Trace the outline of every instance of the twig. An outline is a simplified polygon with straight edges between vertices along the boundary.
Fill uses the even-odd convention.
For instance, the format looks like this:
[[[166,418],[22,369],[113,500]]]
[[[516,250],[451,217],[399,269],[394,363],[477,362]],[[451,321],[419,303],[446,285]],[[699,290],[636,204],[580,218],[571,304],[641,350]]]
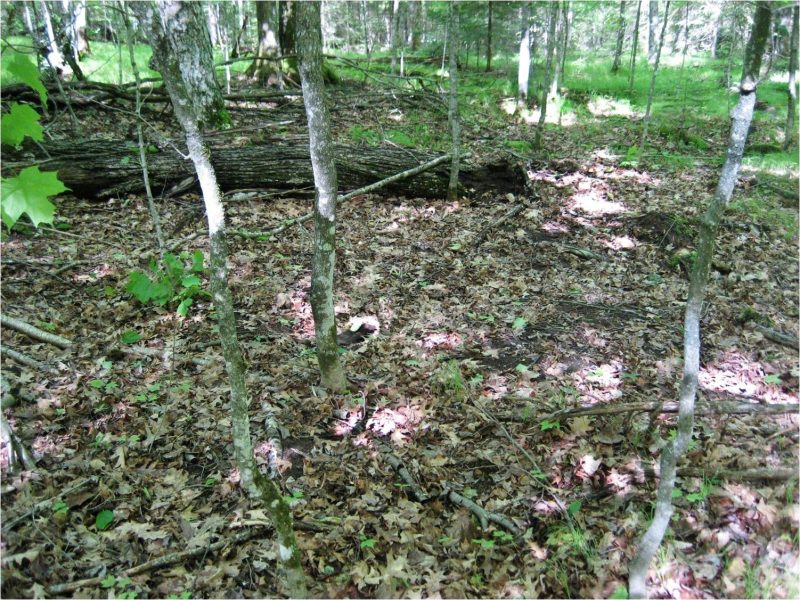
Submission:
[[[8,444],[9,456],[9,470],[14,473],[17,461],[23,465],[24,469],[31,471],[36,470],[36,464],[30,452],[16,435],[5,417],[4,413],[0,411],[0,430],[2,434],[3,441]]]
[[[97,477],[89,477],[78,482],[64,489],[53,497],[41,501],[37,503],[29,510],[19,516],[8,521],[3,524],[3,533],[7,533],[12,529],[20,522],[30,517],[40,510],[51,507],[54,500],[71,494],[79,490],[88,485],[97,481]]]
[[[484,242],[489,232],[498,227],[524,210],[525,206],[524,204],[517,204],[508,211],[499,219],[485,227],[476,237],[475,241],[473,242],[474,250],[477,250],[480,245]]]
[[[798,477],[798,472],[797,468],[790,468],[770,467],[739,470],[718,468],[710,465],[708,468],[690,467],[678,467],[678,475],[682,477],[696,477],[700,478],[716,477],[733,480],[754,480],[777,481],[786,481]],[[652,466],[642,466],[642,469],[647,477],[660,477],[660,473]]]
[[[165,555],[127,569],[118,574],[118,577],[131,577],[158,568],[168,566],[175,563],[184,562],[191,558],[208,553],[217,551],[231,544],[240,544],[261,533],[264,526],[256,526],[251,529],[241,532],[230,538],[223,539],[212,544]],[[47,588],[48,594],[52,596],[65,594],[86,587],[97,587],[105,577],[94,577],[85,579],[53,585]]]
[[[630,403],[620,403],[582,407],[562,410],[547,415],[541,419],[548,420],[579,417],[577,416],[608,415],[619,414],[631,412],[645,412],[658,411],[662,413],[678,413],[678,402],[661,403],[655,402],[632,402]],[[799,404],[761,404],[741,402],[717,401],[696,407],[695,414],[782,414],[797,413],[800,408]],[[518,420],[512,416],[509,420]]]
[[[397,458],[387,444],[376,438],[375,443],[381,452],[383,456],[409,488],[417,501],[421,503],[428,501],[430,497],[427,493],[426,494],[414,479],[401,460]]]
[[[448,154],[403,172],[394,175],[337,197],[337,202],[343,202],[360,195],[366,194],[396,182],[416,175],[432,168],[451,159],[451,155]],[[314,216],[312,212],[298,218],[285,221],[282,225],[272,230],[264,231],[228,230],[230,235],[246,238],[254,238],[265,237],[269,238],[282,232],[291,226],[303,223],[309,220]],[[466,158],[471,155],[465,152],[460,158]]]
[[[444,487],[446,497],[453,503],[468,509],[477,516],[481,523],[482,528],[486,529],[488,522],[492,522],[502,527],[516,535],[520,535],[522,533],[516,525],[504,516],[487,510],[478,505],[474,502],[454,491],[448,488],[446,483]]]
[[[51,344],[63,349],[70,347],[73,343],[71,340],[39,329],[23,321],[7,315],[0,314],[0,324],[5,327],[8,327],[24,334],[32,338],[46,343]]]

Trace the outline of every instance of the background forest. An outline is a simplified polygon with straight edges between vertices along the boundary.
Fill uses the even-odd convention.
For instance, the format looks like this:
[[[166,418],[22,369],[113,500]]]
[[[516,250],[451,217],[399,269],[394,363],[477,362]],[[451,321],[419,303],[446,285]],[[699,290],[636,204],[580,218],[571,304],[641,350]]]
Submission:
[[[798,174],[798,4],[794,2],[577,1],[216,1],[37,0],[0,3],[2,358],[2,596],[8,597],[175,598],[208,597],[798,597]]]

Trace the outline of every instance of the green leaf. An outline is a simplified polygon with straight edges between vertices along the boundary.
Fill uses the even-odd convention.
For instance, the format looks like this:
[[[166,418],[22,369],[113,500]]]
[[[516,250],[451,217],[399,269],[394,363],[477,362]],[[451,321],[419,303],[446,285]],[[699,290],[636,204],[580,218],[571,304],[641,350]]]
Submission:
[[[614,591],[609,597],[610,599],[615,600],[627,600],[628,596],[628,592],[624,586],[618,586]]]
[[[573,516],[579,512],[582,506],[582,501],[576,500],[569,504],[567,508],[567,511],[570,516]]]
[[[98,530],[102,531],[108,528],[114,519],[114,514],[112,510],[103,510],[96,516],[95,525]]]
[[[148,302],[152,295],[153,283],[147,275],[138,271],[134,271],[128,274],[128,282],[125,287],[126,291],[135,297],[139,302],[144,303]]]
[[[512,329],[516,331],[520,331],[526,327],[528,323],[527,319],[520,317],[516,317],[512,324]]]
[[[8,72],[21,82],[26,84],[38,93],[42,104],[45,105],[48,97],[46,88],[42,84],[37,66],[27,56],[20,54],[15,54],[7,66]]]
[[[199,277],[195,275],[188,275],[183,277],[181,281],[181,285],[185,288],[200,287],[201,281]]]
[[[128,330],[121,334],[120,339],[125,344],[132,344],[136,343],[142,339],[142,335],[137,332],[138,331],[132,330]]]
[[[116,583],[116,579],[113,575],[109,574],[100,582],[101,587],[107,589],[114,587]]]
[[[782,382],[781,377],[775,374],[768,374],[770,375],[766,375],[763,379],[763,382],[767,384],[781,384]]]
[[[376,544],[376,540],[373,538],[368,538],[362,535],[360,542],[360,549],[374,548]]]
[[[104,381],[100,379],[95,379],[91,381],[90,380],[89,385],[94,388],[97,389],[103,388],[105,385],[105,381]]]
[[[43,129],[39,122],[40,114],[28,105],[13,103],[11,106],[10,112],[2,116],[0,120],[0,131],[2,143],[12,146],[18,147],[26,137],[39,141],[43,140]]]
[[[1,179],[2,186],[0,200],[0,212],[3,222],[11,229],[23,213],[27,213],[36,228],[41,222],[53,224],[55,206],[47,198],[68,190],[58,178],[55,172],[41,172],[37,165],[22,170],[16,177],[6,178]]]
[[[192,255],[192,262],[191,271],[197,273],[203,272],[204,266],[204,256],[201,250],[196,250]]]
[[[193,302],[192,298],[186,298],[181,302],[177,308],[176,313],[182,317],[186,317]]]

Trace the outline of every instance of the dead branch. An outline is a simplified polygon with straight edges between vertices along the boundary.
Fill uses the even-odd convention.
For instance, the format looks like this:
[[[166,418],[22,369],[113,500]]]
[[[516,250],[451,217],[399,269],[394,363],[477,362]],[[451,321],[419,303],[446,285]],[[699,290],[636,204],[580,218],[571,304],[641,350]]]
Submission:
[[[231,544],[240,544],[262,533],[263,526],[257,526],[235,535],[231,538],[222,539],[212,544],[165,555],[122,571],[118,576],[125,577],[130,577],[156,569],[178,563],[182,563],[194,557],[217,551]],[[46,589],[51,596],[62,595],[72,592],[84,587],[97,587],[105,577],[95,577],[54,585]]]
[[[766,338],[772,341],[790,348],[797,350],[800,343],[797,337],[776,330],[756,323],[751,323],[752,327]]]
[[[64,349],[70,347],[73,343],[71,340],[42,330],[31,325],[21,320],[4,314],[0,314],[0,324],[5,327],[8,327],[24,334],[32,338],[58,347]]]
[[[787,481],[798,477],[798,470],[789,468],[771,467],[738,470],[734,469],[724,469],[711,466],[706,468],[690,467],[678,467],[678,475],[682,477],[695,477],[699,478],[718,477],[724,479],[741,480]],[[641,466],[643,472],[649,477],[660,478],[660,473],[652,466]]]
[[[401,460],[395,456],[390,447],[379,439],[375,438],[375,442],[382,455],[409,488],[417,501],[421,503],[428,501],[430,497],[419,485],[414,479]]]
[[[633,412],[646,412],[657,411],[663,413],[678,413],[678,402],[672,402],[661,403],[655,402],[632,402],[630,403],[618,403],[606,405],[582,407],[557,411],[542,418],[542,420],[550,420],[586,416],[609,415]],[[696,414],[782,414],[797,413],[800,408],[799,404],[761,404],[742,402],[716,401],[700,406],[696,410]],[[503,420],[520,420],[516,418],[507,419]]]
[[[514,523],[504,516],[487,510],[478,505],[474,502],[452,490],[445,484],[444,488],[445,492],[445,497],[455,504],[464,507],[477,516],[481,523],[482,528],[486,529],[489,521],[501,526],[515,535],[519,535],[523,532]]]
[[[50,373],[54,371],[51,367],[44,363],[34,359],[26,355],[11,348],[4,344],[0,349],[0,353],[18,363],[33,369],[46,373]]]
[[[21,463],[25,470],[33,471],[36,467],[35,461],[29,450],[25,446],[16,435],[5,417],[4,413],[0,411],[0,433],[3,443],[6,444],[8,449],[9,471],[13,473],[16,471],[16,465]]]
[[[32,516],[41,510],[52,507],[54,500],[64,497],[73,493],[92,483],[96,483],[97,477],[89,477],[78,482],[64,489],[53,497],[41,501],[35,504],[31,509],[20,515],[4,523],[2,530],[4,534],[11,530],[20,522]]]

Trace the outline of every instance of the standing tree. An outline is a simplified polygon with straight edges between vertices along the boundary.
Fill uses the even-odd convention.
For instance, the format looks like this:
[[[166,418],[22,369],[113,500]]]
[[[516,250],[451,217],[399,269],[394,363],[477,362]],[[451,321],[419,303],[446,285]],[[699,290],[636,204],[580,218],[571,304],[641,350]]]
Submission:
[[[548,96],[551,92],[551,86],[553,77],[554,61],[554,55],[556,47],[556,33],[561,9],[558,1],[550,4],[549,24],[547,40],[546,60],[543,86],[540,104],[540,113],[534,141],[534,148],[541,148],[542,131],[544,127],[546,116]]]
[[[715,193],[701,222],[695,262],[692,268],[684,322],[684,366],[680,392],[677,434],[674,440],[668,442],[662,451],[659,483],[654,518],[639,544],[638,552],[629,565],[629,598],[645,598],[648,567],[662,540],[673,512],[672,498],[678,461],[686,450],[692,437],[694,406],[700,366],[700,322],[708,277],[713,257],[716,234],[722,215],[730,200],[736,181],[754,109],[762,59],[770,27],[771,8],[767,2],[758,2],[756,6],[756,13],[745,55],[744,73],[740,85],[740,97],[733,114],[727,154]]]
[[[792,15],[792,28],[790,46],[788,93],[788,103],[787,122],[784,140],[784,150],[789,148],[796,134],[795,115],[797,108],[797,81],[796,79],[798,67],[798,23],[800,15],[800,5],[794,4]]]
[[[524,2],[519,10],[521,26],[518,67],[518,86],[517,101],[520,108],[526,106],[528,97],[529,81],[531,62],[530,2]]]
[[[631,53],[630,65],[628,83],[628,96],[631,97],[633,92],[633,88],[635,76],[635,72],[638,44],[640,20],[642,3],[642,0],[638,0],[634,29],[632,35],[633,41]]]
[[[655,63],[658,44],[657,38],[658,12],[658,0],[650,0],[648,4],[648,61],[651,65]]]
[[[626,25],[625,20],[625,15],[626,1],[622,0],[620,2],[620,8],[618,20],[618,28],[616,44],[613,62],[611,70],[612,73],[618,73],[620,66],[621,58],[624,46],[625,30]]]
[[[391,56],[391,74],[397,74],[397,55],[400,42],[400,0],[393,0],[391,5],[392,11],[390,22]]]
[[[244,364],[238,340],[232,295],[228,283],[227,248],[225,233],[224,209],[217,180],[201,130],[204,125],[215,124],[223,118],[223,100],[214,75],[210,39],[201,4],[176,0],[158,0],[156,15],[150,3],[132,4],[149,31],[155,60],[171,99],[175,115],[185,133],[188,151],[198,177],[205,205],[210,241],[210,282],[223,356],[231,390],[231,416],[234,452],[242,485],[252,500],[259,502],[272,520],[277,535],[279,571],[284,590],[290,597],[306,597],[307,590],[289,507],[279,486],[260,473],[254,459],[252,442],[250,436],[249,403]]]
[[[339,359],[333,293],[335,267],[337,176],[330,130],[330,120],[325,102],[322,63],[321,5],[319,1],[298,2],[295,9],[297,14],[296,45],[299,58],[299,69],[308,124],[310,153],[316,189],[314,207],[314,248],[311,287],[311,305],[314,318],[317,353],[322,385],[330,390],[339,391],[347,389],[348,383]]]
[[[452,156],[450,177],[448,189],[448,201],[455,201],[458,197],[460,149],[460,124],[457,94],[457,59],[459,43],[459,20],[457,0],[451,0],[449,7],[449,82],[450,86],[448,108],[448,117],[452,140]]]
[[[492,27],[493,7],[494,3],[490,0],[487,2],[488,8],[487,28],[486,41],[486,66],[485,70],[487,73],[491,71],[492,51]]]
[[[656,50],[656,54],[653,67],[648,95],[646,110],[643,120],[643,125],[640,142],[640,148],[643,149],[647,139],[648,130],[651,113],[652,104],[655,91],[655,86],[661,54],[664,42],[668,22],[669,18],[670,0],[667,0],[664,12],[662,28],[661,33]]]
[[[248,66],[247,75],[251,77],[256,77],[260,83],[268,83],[271,77],[279,83],[283,83],[280,76],[280,67],[276,59],[279,48],[277,39],[269,23],[269,2],[256,2],[256,17],[258,36],[257,44],[253,62]]]

